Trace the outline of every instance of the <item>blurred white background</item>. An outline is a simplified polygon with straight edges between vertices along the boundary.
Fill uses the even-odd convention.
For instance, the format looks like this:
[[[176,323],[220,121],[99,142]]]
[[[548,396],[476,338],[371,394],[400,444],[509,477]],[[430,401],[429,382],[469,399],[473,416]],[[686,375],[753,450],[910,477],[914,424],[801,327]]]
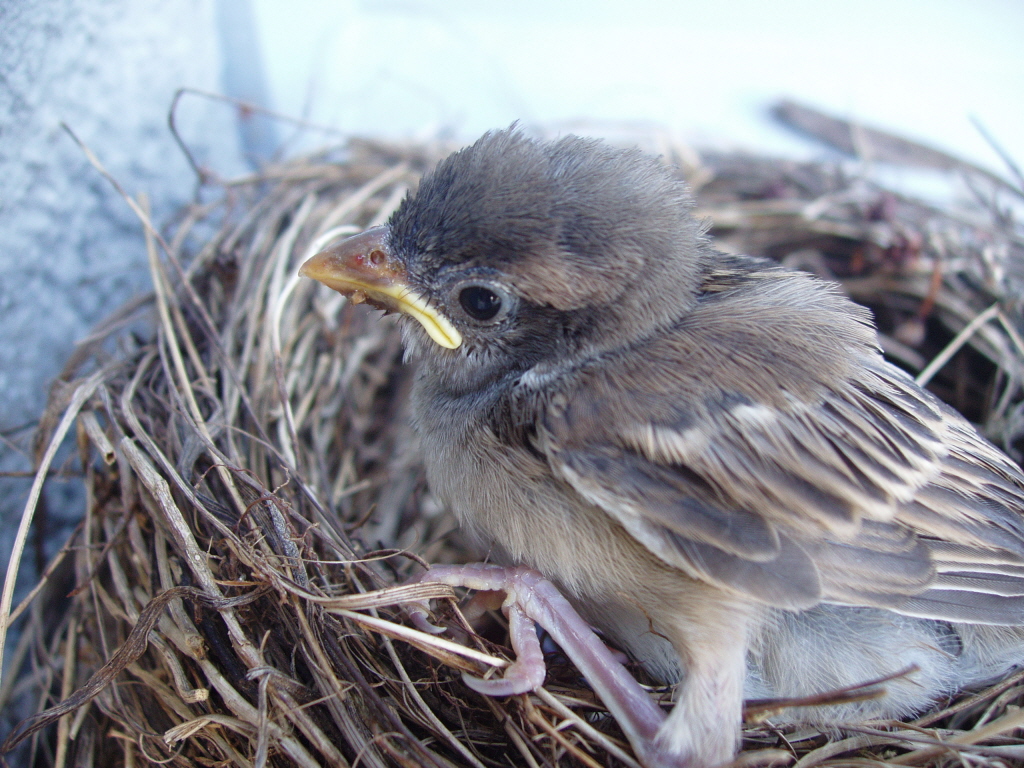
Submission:
[[[805,156],[817,150],[771,123],[765,106],[785,95],[835,114],[884,127],[1002,171],[1002,162],[970,122],[975,116],[1019,162],[1024,163],[1024,3],[1020,0],[719,0],[545,1],[493,2],[478,0],[252,0],[274,109],[359,133],[427,138],[444,132],[466,142],[489,128],[502,127],[513,121],[602,132],[601,123],[656,125],[702,146],[735,147]]]

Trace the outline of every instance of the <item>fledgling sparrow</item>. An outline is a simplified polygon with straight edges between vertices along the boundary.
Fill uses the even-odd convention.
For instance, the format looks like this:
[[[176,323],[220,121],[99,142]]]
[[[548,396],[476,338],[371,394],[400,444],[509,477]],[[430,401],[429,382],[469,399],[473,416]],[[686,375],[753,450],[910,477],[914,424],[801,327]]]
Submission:
[[[549,627],[602,695],[646,765],[716,766],[736,753],[743,698],[801,697],[877,679],[916,664],[918,672],[889,683],[882,699],[789,712],[789,719],[834,722],[909,715],[966,686],[997,676],[1024,659],[1024,479],[1018,467],[955,413],[882,358],[869,315],[828,283],[765,260],[716,252],[704,236],[683,183],[657,159],[575,136],[541,143],[512,130],[493,132],[442,162],[382,226],[345,241],[307,261],[302,272],[345,294],[417,320],[402,325],[408,355],[418,363],[413,406],[432,490],[510,566],[529,566],[555,584],[557,592],[531,570],[476,566],[441,571],[438,580],[508,591],[513,640],[523,652],[536,651],[531,618]],[[666,719],[608,655],[556,593],[563,593],[585,619],[659,678],[679,682],[675,706]],[[480,688],[496,694],[528,689],[544,678],[524,661],[508,684]]]

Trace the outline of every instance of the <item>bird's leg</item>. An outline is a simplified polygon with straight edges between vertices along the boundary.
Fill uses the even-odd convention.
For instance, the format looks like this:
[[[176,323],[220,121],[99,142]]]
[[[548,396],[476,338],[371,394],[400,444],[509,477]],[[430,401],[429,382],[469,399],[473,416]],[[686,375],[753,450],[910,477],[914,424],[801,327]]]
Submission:
[[[742,717],[743,690],[747,672],[748,633],[758,617],[758,609],[741,598],[731,597],[715,587],[694,582],[687,591],[687,599],[678,601],[679,611],[659,625],[659,630],[679,655],[684,674],[676,690],[675,705],[655,738],[654,747],[659,754],[686,756],[685,764],[692,767],[720,766],[732,762],[738,746]]]
[[[720,645],[696,657],[692,653],[686,661],[686,674],[677,691],[676,704],[657,734],[654,745],[661,754],[686,755],[691,766],[716,766],[731,762],[737,749],[742,718],[743,684],[745,676],[745,645],[732,642],[729,637],[721,637]]]
[[[508,568],[487,564],[462,566],[436,566],[417,579],[480,590],[505,592],[503,606],[509,617],[511,642],[518,659],[507,669],[505,678],[495,681],[466,677],[467,684],[484,694],[501,696],[527,692],[543,684],[545,672],[540,646],[534,628],[534,622],[544,628],[583,675],[623,730],[641,761],[650,768],[658,768],[681,765],[685,762],[659,748],[657,737],[666,716],[650,696],[635,680],[552,583],[536,571],[525,567]],[[413,622],[426,631],[444,631],[426,621],[426,611],[421,607],[410,610]]]

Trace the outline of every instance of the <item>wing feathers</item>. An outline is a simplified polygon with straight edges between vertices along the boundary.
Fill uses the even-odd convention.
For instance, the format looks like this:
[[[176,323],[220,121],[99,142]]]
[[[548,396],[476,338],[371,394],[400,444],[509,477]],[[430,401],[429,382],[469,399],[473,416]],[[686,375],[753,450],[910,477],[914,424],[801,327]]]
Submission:
[[[906,615],[951,621],[1003,625],[1024,625],[1024,597],[1007,597],[970,591],[932,589],[910,598],[892,609]]]
[[[1024,578],[994,574],[952,572],[938,574],[934,582],[935,589],[962,591],[1011,597],[1024,597]]]
[[[822,600],[822,588],[816,567],[803,549],[785,537],[780,537],[778,554],[770,561],[758,562],[731,555],[708,545],[684,539],[675,540],[676,546],[703,579],[723,584],[752,596],[765,603],[794,610],[809,608]]]
[[[879,358],[860,360],[855,379],[819,389],[817,398],[799,398],[784,388],[771,407],[751,392],[718,390],[702,381],[690,381],[686,398],[661,379],[632,390],[617,383],[613,364],[576,380],[577,388],[544,414],[536,443],[559,475],[667,562],[687,572],[772,605],[797,608],[822,600],[885,607],[907,614],[946,620],[1002,624],[1024,623],[1024,476],[1010,460],[981,438],[967,422]]]
[[[720,506],[712,500],[713,492],[687,471],[656,464],[629,453],[606,448],[602,451],[567,451],[560,454],[563,470],[570,470],[578,489],[600,506],[609,510],[641,540],[654,535],[664,536],[667,541],[691,541],[708,544],[722,551],[754,561],[773,560],[779,553],[779,540],[774,528],[760,515],[745,510]]]

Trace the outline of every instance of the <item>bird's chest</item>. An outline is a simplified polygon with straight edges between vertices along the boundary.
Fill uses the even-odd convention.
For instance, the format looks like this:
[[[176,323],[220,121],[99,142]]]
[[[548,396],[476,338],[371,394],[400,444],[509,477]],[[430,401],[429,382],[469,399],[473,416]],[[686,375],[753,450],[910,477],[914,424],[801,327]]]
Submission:
[[[536,568],[580,598],[591,599],[622,590],[621,570],[609,568],[606,564],[631,559],[635,544],[625,540],[621,528],[607,514],[585,502],[569,485],[555,476],[547,462],[526,446],[502,441],[484,419],[460,416],[474,410],[431,397],[429,403],[417,402],[416,412],[430,487],[439,500],[455,513],[462,525],[496,546],[498,557]]]

